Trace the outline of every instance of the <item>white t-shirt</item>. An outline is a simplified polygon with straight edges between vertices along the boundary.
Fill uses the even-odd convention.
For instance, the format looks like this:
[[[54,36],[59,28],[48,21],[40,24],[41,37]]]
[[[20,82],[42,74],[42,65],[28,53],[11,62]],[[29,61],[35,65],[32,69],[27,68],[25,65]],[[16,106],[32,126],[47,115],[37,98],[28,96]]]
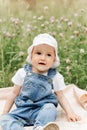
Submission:
[[[53,78],[53,85],[54,91],[56,91],[63,90],[66,86],[65,85],[63,76],[58,72],[57,73]],[[17,85],[22,87],[23,85],[24,80],[26,73],[24,69],[25,68],[20,68],[12,78],[12,82]]]

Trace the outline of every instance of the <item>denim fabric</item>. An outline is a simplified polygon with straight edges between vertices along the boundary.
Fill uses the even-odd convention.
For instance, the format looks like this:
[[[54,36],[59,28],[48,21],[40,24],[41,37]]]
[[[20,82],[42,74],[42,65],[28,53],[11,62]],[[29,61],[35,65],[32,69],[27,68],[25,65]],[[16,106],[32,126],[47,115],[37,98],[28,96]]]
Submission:
[[[1,127],[2,125],[2,130],[13,130],[17,129],[18,130],[25,130],[24,127],[24,123],[25,123],[21,118],[15,119],[17,118],[13,117],[9,114],[4,114],[1,119],[0,122]]]
[[[56,74],[56,70],[54,69],[50,69],[47,76],[39,74],[32,72],[32,66],[30,65],[25,65],[24,68],[26,72],[26,76],[25,77],[23,86],[19,96],[15,99],[15,103],[17,107],[17,109],[13,110],[11,113],[4,115],[4,119],[2,115],[1,125],[2,125],[3,129],[8,130],[14,130],[14,126],[16,130],[22,130],[24,126],[29,125],[34,125],[34,127],[36,127],[40,125],[42,126],[51,121],[54,121],[56,119],[57,113],[56,108],[58,104],[58,101],[56,95],[53,93],[52,92],[53,86],[52,81],[52,77]],[[9,119],[8,117],[9,121],[5,121],[8,115]],[[20,125],[19,120],[21,120],[21,124]],[[9,122],[11,118],[11,123],[9,123]],[[5,127],[3,124],[4,121]]]

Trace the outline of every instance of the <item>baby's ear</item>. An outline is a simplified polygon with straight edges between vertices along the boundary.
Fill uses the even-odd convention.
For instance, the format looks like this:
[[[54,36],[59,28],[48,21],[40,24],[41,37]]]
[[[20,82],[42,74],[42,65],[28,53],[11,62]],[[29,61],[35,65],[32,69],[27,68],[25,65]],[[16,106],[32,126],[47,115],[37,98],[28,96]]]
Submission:
[[[31,61],[32,59],[33,49],[30,56]]]
[[[56,62],[56,56],[54,59],[54,62]]]
[[[54,62],[56,62],[56,53],[54,52],[55,53]]]

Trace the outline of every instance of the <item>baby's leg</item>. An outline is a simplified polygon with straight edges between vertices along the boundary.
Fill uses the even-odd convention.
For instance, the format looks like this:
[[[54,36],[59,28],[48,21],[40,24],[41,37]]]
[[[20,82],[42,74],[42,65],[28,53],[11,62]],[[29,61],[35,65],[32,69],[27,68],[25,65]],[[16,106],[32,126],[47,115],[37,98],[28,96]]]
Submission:
[[[2,130],[24,130],[24,125],[22,120],[21,119],[17,119],[12,116],[9,114],[4,114],[0,120],[0,124],[2,128]]]
[[[55,106],[51,103],[48,103],[44,105],[39,112],[37,116],[35,121],[36,121],[34,125],[34,129],[35,128],[39,126],[43,126],[50,122],[52,122],[56,120],[57,114],[57,110]]]

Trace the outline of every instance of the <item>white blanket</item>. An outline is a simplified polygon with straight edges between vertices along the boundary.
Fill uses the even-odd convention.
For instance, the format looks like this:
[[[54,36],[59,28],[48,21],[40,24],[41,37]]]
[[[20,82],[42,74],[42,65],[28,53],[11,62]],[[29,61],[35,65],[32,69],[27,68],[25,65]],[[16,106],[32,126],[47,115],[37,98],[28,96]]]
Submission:
[[[75,85],[71,84],[72,85],[68,85],[64,91],[66,98],[68,98],[69,101],[72,107],[76,113],[77,114],[81,116],[81,121],[73,122],[68,122],[64,111],[59,105],[58,108],[57,108],[59,112],[57,113],[59,113],[58,117],[55,122],[57,123],[60,129],[61,130],[87,130],[87,108],[86,110],[82,104],[81,106],[81,104],[78,99],[79,99],[81,95],[82,94],[86,93],[87,95],[87,91],[82,90],[77,88]],[[5,102],[7,96],[9,92],[12,88],[2,88],[4,89],[0,89],[0,115],[1,115]],[[32,130],[32,127],[26,127],[25,130]],[[79,94],[80,96],[78,96],[78,94],[79,92],[81,94]],[[12,109],[14,109],[15,106],[14,105]],[[87,103],[86,101],[85,103]]]

